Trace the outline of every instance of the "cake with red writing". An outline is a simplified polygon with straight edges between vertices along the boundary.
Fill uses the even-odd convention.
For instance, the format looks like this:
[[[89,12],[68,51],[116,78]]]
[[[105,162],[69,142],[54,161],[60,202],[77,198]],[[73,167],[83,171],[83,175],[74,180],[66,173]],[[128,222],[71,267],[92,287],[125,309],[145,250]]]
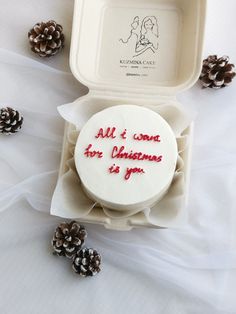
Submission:
[[[84,190],[88,197],[92,199],[102,206],[114,210],[141,210],[152,206],[158,202],[164,195],[167,191],[172,181],[175,172],[178,153],[177,145],[175,136],[169,124],[157,113],[149,109],[140,106],[130,105],[118,105],[101,111],[91,117],[84,126],[79,134],[75,149],[74,155],[76,168]]]

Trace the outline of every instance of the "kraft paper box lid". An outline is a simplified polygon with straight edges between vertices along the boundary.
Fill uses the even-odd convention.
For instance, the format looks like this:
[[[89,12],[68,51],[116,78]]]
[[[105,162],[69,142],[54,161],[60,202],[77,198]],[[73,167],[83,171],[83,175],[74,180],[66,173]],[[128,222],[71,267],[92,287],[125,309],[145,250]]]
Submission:
[[[189,88],[195,83],[201,70],[206,10],[206,0],[101,0],[75,0],[70,62],[73,75],[91,90],[143,94],[150,94],[162,96],[174,96],[179,92]]]

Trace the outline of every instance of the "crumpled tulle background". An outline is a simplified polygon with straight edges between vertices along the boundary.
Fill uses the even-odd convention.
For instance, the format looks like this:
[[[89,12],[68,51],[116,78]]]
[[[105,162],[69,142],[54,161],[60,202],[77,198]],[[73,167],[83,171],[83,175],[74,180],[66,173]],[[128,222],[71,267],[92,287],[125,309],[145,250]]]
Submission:
[[[54,229],[61,219],[49,216],[50,201],[56,182],[59,165],[63,132],[63,122],[55,108],[61,104],[71,102],[87,91],[71,75],[68,65],[68,54],[73,5],[72,0],[8,1],[0,0],[1,7],[0,16],[0,104],[14,106],[22,112],[25,118],[24,129],[14,137],[0,137],[0,279],[0,314],[78,313],[101,314],[121,313],[126,314],[160,313],[169,314],[199,314],[236,313],[235,287],[236,283],[236,143],[235,139],[236,129],[236,84],[221,91],[201,90],[198,85],[177,97],[187,109],[197,110],[198,116],[196,120],[189,204],[189,225],[183,230],[135,230],[128,232],[109,231],[100,226],[86,225],[89,234],[87,245],[97,248],[103,256],[103,271],[95,278],[86,280],[79,278],[71,272],[69,261],[51,256],[50,241]],[[236,62],[236,37],[227,35],[236,25],[233,15],[236,9],[235,0],[210,0],[209,5],[205,55],[212,53],[227,54]],[[44,61],[33,56],[28,49],[26,36],[28,30],[35,22],[52,18],[64,25],[67,40],[64,52],[53,59]]]

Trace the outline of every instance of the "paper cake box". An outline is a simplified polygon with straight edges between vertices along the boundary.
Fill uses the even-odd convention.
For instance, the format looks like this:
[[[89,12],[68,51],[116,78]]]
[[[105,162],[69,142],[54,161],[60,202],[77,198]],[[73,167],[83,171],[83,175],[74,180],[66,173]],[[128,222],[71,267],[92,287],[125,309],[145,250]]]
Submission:
[[[68,137],[75,127],[73,123],[73,114],[78,110],[84,116],[90,117],[93,111],[99,111],[105,107],[127,103],[150,107],[166,106],[181,107],[177,100],[177,94],[191,87],[197,80],[201,71],[203,43],[207,0],[201,0],[95,0],[75,0],[70,59],[70,64],[73,75],[81,82],[89,88],[89,93],[74,102],[71,108],[70,117],[66,124],[59,179],[68,171],[68,161],[73,155],[71,143]],[[119,219],[106,216],[100,207],[96,207],[84,217],[77,217],[75,212],[71,213],[67,207],[58,209],[53,198],[51,212],[52,214],[68,218],[77,218],[81,221],[102,224],[108,229],[129,230],[137,226],[154,227],[179,227],[186,223],[187,217],[186,205],[182,207],[175,218],[161,220],[159,225],[150,223],[142,212],[130,217]],[[188,138],[186,147],[180,154],[183,161],[183,170],[185,181],[184,193],[186,204],[188,192],[193,126],[190,122],[182,132],[181,136]]]

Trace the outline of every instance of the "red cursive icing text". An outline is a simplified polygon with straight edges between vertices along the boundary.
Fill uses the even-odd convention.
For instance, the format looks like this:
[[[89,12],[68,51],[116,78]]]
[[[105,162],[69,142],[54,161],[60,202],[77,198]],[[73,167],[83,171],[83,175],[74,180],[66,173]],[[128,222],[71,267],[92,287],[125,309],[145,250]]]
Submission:
[[[122,139],[126,139],[127,137],[126,138],[127,129],[125,129],[120,135]]]
[[[115,174],[120,173],[120,166],[117,166],[114,164],[108,169],[110,173],[117,173]]]
[[[128,168],[126,169],[125,180],[129,180],[131,176],[131,174],[137,173],[142,174],[140,173],[145,173],[145,172],[142,168],[138,168],[137,167],[133,168]]]
[[[133,140],[142,141],[148,141],[161,142],[160,135],[154,135],[156,136],[144,134],[140,133],[141,134],[134,134],[133,138],[135,139]]]
[[[94,137],[98,139],[99,138],[112,138],[112,139],[116,138],[115,133],[116,129],[115,127],[111,128],[109,127],[105,130],[102,128],[100,128],[96,136]]]
[[[163,158],[163,156],[162,155],[158,156],[159,155],[154,155],[146,154],[142,152],[133,152],[131,149],[130,152],[125,152],[125,146],[121,146],[120,148],[116,146],[114,146],[112,150],[111,158],[125,159],[140,160],[140,161],[144,160],[154,162],[161,162]]]
[[[92,148],[92,144],[89,144],[87,148],[85,150],[84,155],[87,157],[91,157],[91,158],[95,157],[99,158],[103,158],[103,153],[99,151],[91,150],[90,149]]]

